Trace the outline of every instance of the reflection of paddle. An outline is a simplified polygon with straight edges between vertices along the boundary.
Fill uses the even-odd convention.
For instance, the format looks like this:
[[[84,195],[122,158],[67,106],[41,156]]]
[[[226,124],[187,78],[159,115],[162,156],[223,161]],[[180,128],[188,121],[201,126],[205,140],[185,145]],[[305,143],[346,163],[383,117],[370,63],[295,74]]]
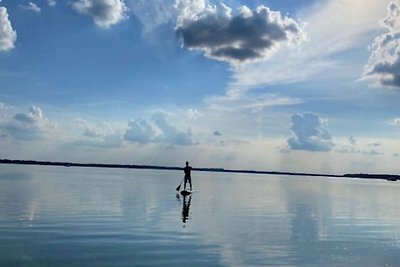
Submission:
[[[181,182],[177,188],[176,187],[176,191],[179,191],[183,181],[184,181],[184,177]]]

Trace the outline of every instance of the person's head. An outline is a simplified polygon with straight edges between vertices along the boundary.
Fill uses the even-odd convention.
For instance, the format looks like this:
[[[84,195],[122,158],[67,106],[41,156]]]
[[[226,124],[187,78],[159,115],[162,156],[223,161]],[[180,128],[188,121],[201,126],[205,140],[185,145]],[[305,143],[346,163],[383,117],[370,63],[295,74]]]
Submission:
[[[186,166],[189,166],[189,162],[187,160],[186,162]]]

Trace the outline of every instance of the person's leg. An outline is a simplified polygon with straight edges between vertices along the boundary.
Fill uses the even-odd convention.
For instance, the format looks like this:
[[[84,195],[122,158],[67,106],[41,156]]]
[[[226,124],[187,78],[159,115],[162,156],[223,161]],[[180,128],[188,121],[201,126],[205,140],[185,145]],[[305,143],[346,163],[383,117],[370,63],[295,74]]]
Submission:
[[[190,189],[192,192],[192,184],[191,179],[189,179]]]
[[[187,180],[185,177],[184,182],[184,190],[186,190],[186,186]]]

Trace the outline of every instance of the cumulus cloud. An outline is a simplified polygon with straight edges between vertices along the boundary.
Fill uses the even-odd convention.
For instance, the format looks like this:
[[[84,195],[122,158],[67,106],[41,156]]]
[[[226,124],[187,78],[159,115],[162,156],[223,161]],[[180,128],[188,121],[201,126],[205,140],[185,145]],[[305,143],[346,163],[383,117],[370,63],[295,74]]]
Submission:
[[[192,50],[202,50],[206,56],[216,58],[217,51],[234,46],[239,46],[243,49],[255,50],[261,57],[242,59],[232,57],[217,57],[218,60],[224,60],[232,63],[233,81],[228,84],[225,95],[207,95],[204,101],[208,108],[220,111],[226,111],[249,110],[253,112],[259,112],[268,107],[300,104],[302,100],[297,98],[284,96],[274,93],[267,93],[260,90],[254,92],[258,85],[251,84],[250,86],[239,81],[237,74],[251,66],[256,66],[265,62],[261,62],[250,64],[235,64],[262,60],[284,43],[297,43],[304,39],[305,35],[295,22],[291,23],[291,19],[282,17],[279,12],[270,11],[267,7],[261,6],[254,10],[242,6],[236,13],[230,8],[224,5],[217,6],[206,5],[203,0],[193,1],[178,0],[175,5],[180,12],[177,22],[176,30],[182,37],[185,46]],[[282,24],[291,25],[300,32],[297,39],[288,33],[286,41],[279,42],[273,39],[280,33],[285,36]],[[272,45],[268,48],[262,46],[255,48],[257,42],[261,44],[268,39]],[[264,76],[265,71],[249,78],[252,82]],[[192,41],[185,37],[185,31],[194,35]],[[278,75],[286,76],[286,71],[274,72],[274,78]],[[197,42],[197,47],[189,42]],[[259,19],[260,25],[256,24]]]
[[[394,88],[400,88],[400,1],[390,2],[388,10],[388,16],[384,19],[380,21],[382,27],[386,28],[387,32],[376,37],[371,47],[371,53],[368,64],[365,67],[364,78],[371,79],[378,85]]]
[[[104,137],[112,132],[112,128],[111,127],[108,123],[104,122],[103,122],[99,124],[94,124],[87,121],[79,118],[74,121],[77,126],[83,130],[83,136],[91,138],[99,138]]]
[[[124,139],[131,142],[135,142],[145,144],[153,141],[155,136],[155,132],[153,128],[149,122],[147,120],[143,119],[139,119],[128,122],[128,127],[124,135]]]
[[[39,13],[41,12],[41,8],[36,4],[32,2],[30,2],[26,5],[20,5],[20,9],[21,8],[25,10],[31,11]]]
[[[127,18],[126,11],[127,13],[127,8],[123,0],[80,0],[73,4],[73,8],[79,12],[79,13],[87,15],[92,17],[96,25],[102,28],[108,28],[113,25],[114,25]]]
[[[142,144],[151,143],[160,143],[170,145],[190,145],[194,144],[191,136],[192,136],[191,130],[189,129],[185,132],[180,130],[174,125],[170,121],[167,113],[161,111],[153,114],[151,118],[151,122],[145,119],[140,119],[129,122],[127,130],[125,131],[124,138],[127,141],[134,142]]]
[[[13,30],[9,17],[7,10],[5,7],[0,7],[0,51],[8,51],[14,48],[14,44],[17,38],[17,36],[16,31]]]
[[[294,45],[299,43],[305,39],[305,34],[297,22],[289,17],[283,17],[280,12],[270,10],[269,8],[262,5],[253,10],[250,9],[246,6],[239,7],[235,13],[230,7],[223,4],[218,6],[205,4],[204,0],[177,0],[176,6],[180,13],[177,20],[176,27],[177,34],[182,38],[183,46],[191,50],[198,50],[203,52],[207,57],[235,64],[258,61],[266,59],[276,50],[283,45]]]
[[[202,113],[195,109],[188,109],[186,113],[187,117],[192,120],[196,120],[203,115]]]
[[[82,131],[80,136],[73,141],[62,144],[62,147],[66,148],[71,147],[101,148],[112,148],[121,147],[122,143],[122,136],[121,132],[114,130],[109,123],[105,122],[97,123],[89,122],[83,119],[79,118],[74,120],[74,128]]]
[[[156,112],[152,117],[153,121],[161,131],[161,134],[154,139],[161,142],[165,142],[172,145],[190,145],[194,144],[191,137],[191,131],[190,129],[186,132],[181,131],[176,128],[176,126],[171,123],[168,118],[168,114],[164,112]]]
[[[10,119],[4,122],[0,123],[0,129],[1,129],[18,140],[36,140],[45,138],[49,131],[53,126],[47,118],[43,114],[41,108],[35,106],[31,106],[28,113],[20,113],[16,114]]]
[[[287,140],[290,149],[295,150],[322,151],[329,151],[333,148],[332,138],[330,132],[326,129],[327,123],[316,115],[312,113],[306,113],[302,115],[296,114],[291,117],[291,129],[294,135]]]
[[[55,5],[57,4],[56,0],[47,0],[47,4],[51,7],[57,6]]]

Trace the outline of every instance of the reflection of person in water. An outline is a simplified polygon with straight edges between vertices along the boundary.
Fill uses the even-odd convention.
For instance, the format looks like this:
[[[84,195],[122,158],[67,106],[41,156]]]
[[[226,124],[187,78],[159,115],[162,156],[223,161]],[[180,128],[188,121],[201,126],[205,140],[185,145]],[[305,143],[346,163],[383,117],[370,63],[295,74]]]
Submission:
[[[189,182],[190,186],[190,190],[192,190],[191,174],[192,168],[193,167],[189,166],[189,162],[187,161],[186,160],[186,165],[183,170],[184,170],[185,175],[184,178],[184,190],[186,190],[186,183]]]
[[[191,196],[184,196],[183,199],[182,215],[182,219],[183,223],[187,223],[186,222],[189,217],[189,212],[191,201]]]

